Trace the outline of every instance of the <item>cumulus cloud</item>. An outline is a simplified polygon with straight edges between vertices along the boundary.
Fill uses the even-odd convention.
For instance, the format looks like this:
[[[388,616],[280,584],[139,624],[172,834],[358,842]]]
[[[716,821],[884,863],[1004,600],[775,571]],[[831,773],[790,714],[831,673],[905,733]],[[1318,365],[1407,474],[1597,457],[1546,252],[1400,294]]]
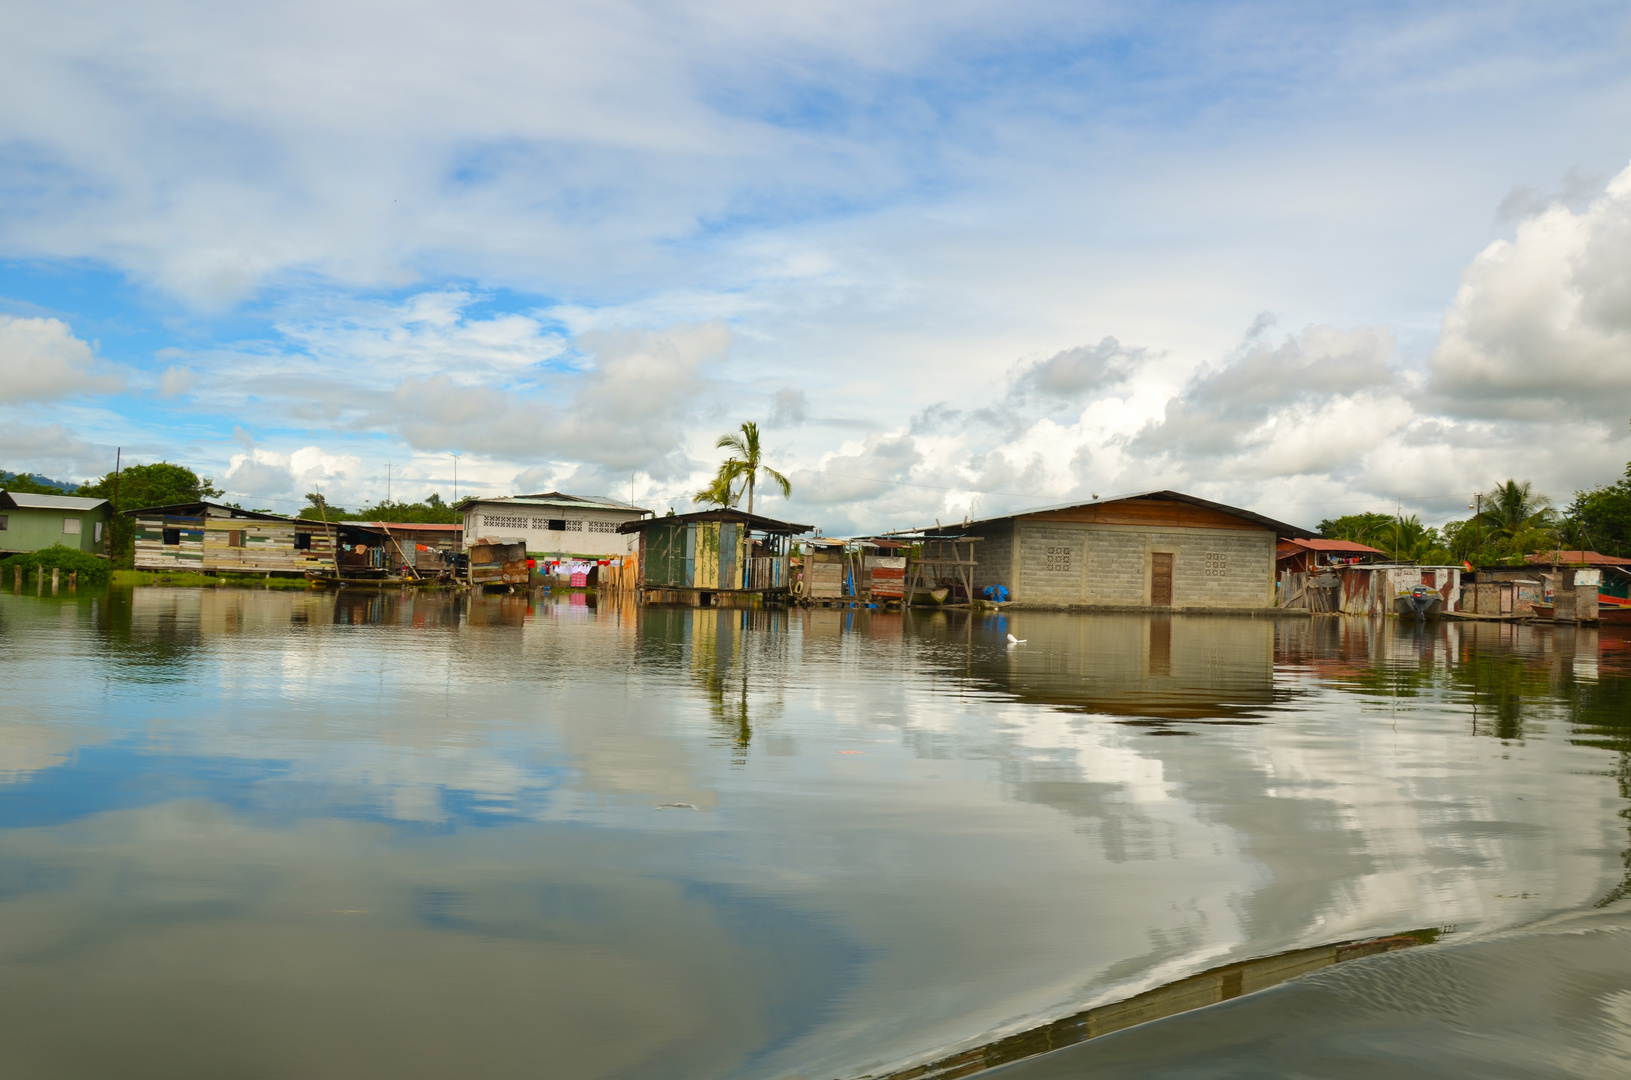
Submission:
[[[423,450],[459,447],[516,460],[555,460],[590,463],[618,471],[638,469],[660,478],[687,474],[691,468],[682,448],[697,396],[707,384],[706,367],[723,360],[731,344],[730,330],[721,322],[671,327],[663,331],[629,330],[595,332],[581,336],[575,345],[594,360],[589,371],[554,381],[551,392],[525,394],[488,386],[465,386],[447,374],[401,379],[388,401],[379,403],[358,423],[361,427],[397,430],[410,445]]]
[[[36,472],[62,479],[100,475],[113,469],[115,447],[87,441],[64,424],[32,425],[17,423],[0,423],[0,458],[10,470]]]
[[[289,458],[266,450],[256,449],[247,454],[233,455],[224,482],[225,489],[235,494],[258,495],[276,495],[293,492],[294,476],[289,466]]]
[[[1125,347],[1113,337],[1106,337],[1097,344],[1064,350],[1042,360],[1022,366],[1013,380],[1008,396],[1013,401],[1054,401],[1062,403],[1080,402],[1088,394],[1109,389],[1125,381],[1147,357],[1147,349]]]
[[[1318,325],[1275,340],[1259,322],[1233,357],[1198,374],[1166,405],[1163,418],[1146,426],[1129,445],[1136,454],[1179,458],[1193,468],[1211,460],[1210,472],[1222,466],[1242,475],[1289,475],[1317,471],[1351,458],[1355,436],[1363,442],[1387,435],[1403,417],[1397,410],[1396,372],[1391,365],[1394,342],[1384,329],[1343,330]],[[1364,422],[1357,433],[1351,425]]]
[[[118,392],[123,386],[122,380],[97,357],[91,345],[76,337],[66,323],[54,318],[29,318],[0,315],[0,402],[14,403],[60,399],[68,396]]]
[[[160,378],[159,391],[162,397],[177,397],[187,394],[193,387],[196,381],[196,373],[187,367],[172,366],[166,369]]]
[[[1575,416],[1606,420],[1631,416],[1631,169],[1625,170],[1582,212],[1555,204],[1519,224],[1514,239],[1494,242],[1476,257],[1463,274],[1460,288],[1444,320],[1441,341],[1429,360],[1430,384],[1446,411],[1472,416],[1561,421]]]
[[[767,425],[773,427],[796,426],[804,423],[808,417],[808,403],[804,391],[790,388],[778,391],[774,396],[771,414]]]

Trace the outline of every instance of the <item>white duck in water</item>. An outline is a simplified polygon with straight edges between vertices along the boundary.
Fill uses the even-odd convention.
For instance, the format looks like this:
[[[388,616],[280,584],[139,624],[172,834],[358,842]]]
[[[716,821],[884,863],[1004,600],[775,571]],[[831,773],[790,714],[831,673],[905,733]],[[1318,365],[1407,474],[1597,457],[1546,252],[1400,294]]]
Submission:
[[[1008,647],[1012,648],[1016,646],[1025,644],[1027,639],[1018,639],[1011,633],[1007,634]]]

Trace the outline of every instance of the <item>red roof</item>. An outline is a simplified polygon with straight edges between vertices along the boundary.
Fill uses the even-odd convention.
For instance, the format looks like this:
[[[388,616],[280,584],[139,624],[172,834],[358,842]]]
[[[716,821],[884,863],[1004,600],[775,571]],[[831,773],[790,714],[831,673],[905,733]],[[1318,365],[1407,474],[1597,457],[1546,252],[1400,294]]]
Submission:
[[[1631,567],[1631,558],[1626,558],[1603,555],[1594,551],[1572,550],[1557,550],[1537,553],[1526,556],[1526,562],[1536,565],[1547,565],[1556,564],[1575,565],[1622,566]]]
[[[1313,551],[1358,554],[1384,554],[1384,552],[1366,545],[1350,541],[1319,538],[1282,539],[1281,543],[1297,545]]]

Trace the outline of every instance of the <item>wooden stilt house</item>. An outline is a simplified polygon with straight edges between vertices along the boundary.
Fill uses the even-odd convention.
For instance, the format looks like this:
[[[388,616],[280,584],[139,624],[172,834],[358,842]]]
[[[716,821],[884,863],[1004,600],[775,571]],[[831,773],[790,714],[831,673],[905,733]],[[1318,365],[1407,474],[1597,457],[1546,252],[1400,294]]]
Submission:
[[[334,566],[334,530],[320,522],[250,511],[208,501],[129,510],[124,513],[134,519],[134,567],[139,570],[215,573],[305,574],[307,570],[328,570]]]
[[[750,605],[765,597],[787,595],[792,585],[788,555],[791,537],[812,531],[812,526],[789,523],[733,509],[721,509],[629,521],[618,527],[620,532],[638,534],[638,592],[648,602],[670,602],[706,606]]]

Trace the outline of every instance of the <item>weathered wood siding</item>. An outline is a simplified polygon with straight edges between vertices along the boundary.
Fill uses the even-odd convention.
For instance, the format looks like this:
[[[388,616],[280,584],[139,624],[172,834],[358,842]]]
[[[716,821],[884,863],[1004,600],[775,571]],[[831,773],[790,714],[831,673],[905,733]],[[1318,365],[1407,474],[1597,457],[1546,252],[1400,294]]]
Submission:
[[[332,539],[319,527],[311,529],[311,548],[296,549],[296,533],[309,530],[292,522],[210,517],[157,516],[135,519],[134,567],[138,569],[219,573],[272,573],[303,574],[306,570],[332,567]],[[165,531],[173,532],[176,543],[165,544]]]
[[[711,590],[738,590],[744,588],[744,578],[748,565],[748,532],[736,522],[699,522],[668,524],[657,522],[642,531],[640,560],[645,586],[652,588],[691,588]]]

